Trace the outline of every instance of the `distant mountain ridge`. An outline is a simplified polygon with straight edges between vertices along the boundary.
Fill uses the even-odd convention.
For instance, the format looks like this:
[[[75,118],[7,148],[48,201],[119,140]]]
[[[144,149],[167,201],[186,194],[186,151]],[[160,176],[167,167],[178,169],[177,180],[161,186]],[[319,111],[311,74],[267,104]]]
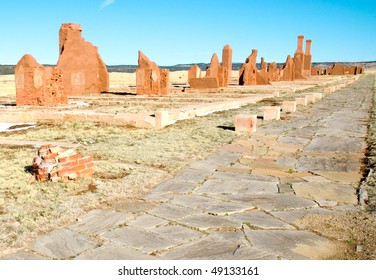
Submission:
[[[168,69],[171,71],[185,71],[189,69],[192,65],[197,64],[200,68],[200,69],[204,70],[210,65],[207,63],[194,63],[190,64],[179,64],[171,66],[160,66],[160,68]],[[136,65],[107,65],[108,72],[134,73],[138,66]],[[369,61],[365,62],[337,62],[346,65],[355,65],[362,66],[366,69],[376,69],[376,61]],[[14,74],[15,65],[0,65],[0,75],[9,75]],[[311,64],[313,66],[323,68],[327,68],[332,66],[335,62],[316,62]],[[233,63],[232,69],[236,71],[240,69],[240,68],[243,63]],[[283,65],[285,63],[277,63],[277,66]],[[260,64],[257,64],[258,69],[260,69]],[[53,66],[51,65],[44,65],[47,66]]]

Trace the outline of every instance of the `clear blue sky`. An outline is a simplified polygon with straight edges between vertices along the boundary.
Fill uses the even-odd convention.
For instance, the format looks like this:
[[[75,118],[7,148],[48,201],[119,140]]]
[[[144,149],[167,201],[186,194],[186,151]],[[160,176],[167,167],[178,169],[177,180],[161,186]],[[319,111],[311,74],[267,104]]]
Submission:
[[[233,47],[233,62],[243,62],[253,49],[259,49],[258,62],[263,55],[267,62],[284,62],[288,54],[293,54],[296,49],[297,37],[300,33],[312,41],[313,62],[328,61],[367,61],[376,60],[376,0],[214,0],[66,0],[62,1],[34,0],[8,0],[0,2],[0,64],[15,64],[26,53],[31,53],[41,64],[55,64],[58,59],[58,32],[61,24],[68,22],[80,23],[83,27],[83,37],[97,46],[104,61],[107,65],[126,64],[137,64],[137,51],[141,50],[152,60],[161,65],[171,65],[189,63],[208,62],[215,51],[220,57],[222,48],[226,43]]]

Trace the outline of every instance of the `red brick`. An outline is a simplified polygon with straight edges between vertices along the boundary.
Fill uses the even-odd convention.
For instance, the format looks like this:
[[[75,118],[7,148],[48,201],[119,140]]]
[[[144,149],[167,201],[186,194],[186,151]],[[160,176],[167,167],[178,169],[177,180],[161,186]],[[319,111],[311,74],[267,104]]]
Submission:
[[[60,163],[64,163],[68,161],[68,158],[66,157],[62,158],[59,158],[58,161]]]
[[[82,165],[78,165],[69,169],[70,171],[74,171],[74,172],[78,171],[82,171],[86,169],[86,168],[85,164],[80,164]]]
[[[44,157],[45,156],[48,154],[49,154],[49,149],[47,148],[40,148],[38,151],[38,156]]]
[[[92,162],[88,163],[85,164],[86,168],[93,168],[94,167],[94,163]]]
[[[70,175],[68,174],[76,173],[76,172],[69,170],[60,170],[62,171],[58,171],[58,173],[57,173],[59,177],[62,177]]]
[[[52,158],[50,159],[43,160],[43,164],[56,164],[56,159]]]
[[[68,161],[70,162],[60,163],[59,165],[59,169],[67,169],[72,168],[78,165],[78,162],[76,161]]]
[[[39,149],[39,150],[43,150],[46,149],[47,150],[54,147],[54,145],[50,144],[44,144],[46,145],[42,145]]]
[[[83,171],[77,173],[79,177],[91,177],[93,175],[94,171],[93,169],[87,169]]]
[[[40,174],[46,174],[46,172],[42,169],[37,169],[37,172],[34,172],[39,175]]]
[[[56,177],[58,177],[58,175],[56,171],[54,171],[48,174],[49,179]]]
[[[80,164],[89,163],[93,161],[92,157],[88,156],[78,159],[78,164]]]
[[[33,161],[33,165],[39,165],[42,161],[42,159],[38,156],[36,157],[34,157]]]
[[[70,156],[66,159],[69,161],[72,161],[77,160],[81,158],[82,158],[84,157],[80,154],[77,154]]]
[[[39,181],[47,180],[48,178],[48,174],[38,174],[37,176],[36,174],[36,179]]]
[[[48,154],[42,158],[45,160],[52,159],[54,159],[59,155],[55,153],[53,154]]]

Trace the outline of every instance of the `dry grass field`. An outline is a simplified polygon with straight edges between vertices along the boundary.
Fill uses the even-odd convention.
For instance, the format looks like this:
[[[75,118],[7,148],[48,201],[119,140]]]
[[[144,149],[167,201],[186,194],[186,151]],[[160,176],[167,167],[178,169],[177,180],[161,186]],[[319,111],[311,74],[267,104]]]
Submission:
[[[0,75],[0,96],[13,95],[15,95],[16,90],[15,87],[15,79],[14,75]]]

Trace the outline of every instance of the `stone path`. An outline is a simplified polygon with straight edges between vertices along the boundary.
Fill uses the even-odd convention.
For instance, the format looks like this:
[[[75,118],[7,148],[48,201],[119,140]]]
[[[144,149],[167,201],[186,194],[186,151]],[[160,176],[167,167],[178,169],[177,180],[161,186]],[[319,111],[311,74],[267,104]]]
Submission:
[[[366,148],[365,139],[372,97],[373,76],[366,76],[356,82],[356,91],[354,84],[335,93],[326,95],[322,100],[293,114],[285,115],[284,120],[267,123],[251,135],[241,137],[233,143],[225,146],[207,158],[192,164],[171,179],[158,185],[141,200],[120,202],[111,209],[99,209],[89,212],[70,225],[53,231],[34,241],[27,249],[6,257],[8,259],[296,259],[322,259],[330,256],[335,249],[332,241],[305,230],[299,219],[309,214],[339,213],[346,210],[356,209],[357,201],[356,189],[359,185],[361,164]]]

